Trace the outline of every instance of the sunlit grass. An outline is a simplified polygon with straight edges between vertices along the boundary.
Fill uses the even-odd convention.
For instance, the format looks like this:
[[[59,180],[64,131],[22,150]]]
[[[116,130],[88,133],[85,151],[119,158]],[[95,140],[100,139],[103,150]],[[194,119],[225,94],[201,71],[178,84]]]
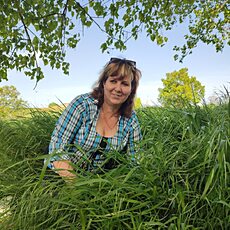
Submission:
[[[43,167],[44,149],[47,145],[56,120],[59,113],[34,112],[30,118],[0,122],[0,163],[1,167],[0,176],[0,193],[1,199],[8,197],[8,206],[0,219],[2,229],[116,229],[230,229],[230,181],[229,177],[230,167],[229,118],[230,104],[224,104],[210,108],[206,106],[202,108],[198,107],[184,110],[157,108],[144,108],[137,111],[144,137],[140,145],[141,150],[138,159],[138,163],[134,164],[120,157],[121,163],[119,167],[103,174],[94,174],[86,172],[79,172],[76,180],[71,183],[67,183],[53,173],[46,171],[45,175],[41,174]],[[114,152],[112,156],[118,154]]]

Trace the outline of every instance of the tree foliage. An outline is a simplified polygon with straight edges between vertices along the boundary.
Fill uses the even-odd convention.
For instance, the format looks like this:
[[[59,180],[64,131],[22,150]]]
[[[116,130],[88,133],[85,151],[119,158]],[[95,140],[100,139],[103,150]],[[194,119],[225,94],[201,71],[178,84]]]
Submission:
[[[1,7],[0,12],[0,81],[4,79],[7,80],[7,70],[12,69],[23,71],[29,77],[38,81],[44,77],[41,67],[43,65],[49,65],[53,68],[62,69],[65,75],[69,73],[69,63],[65,62],[66,51],[66,47],[75,48],[82,37],[82,33],[85,27],[91,27],[94,25],[105,34],[105,41],[101,45],[102,52],[107,51],[111,48],[122,50],[126,49],[126,44],[129,39],[138,39],[139,33],[144,32],[149,39],[162,47],[167,41],[166,31],[174,29],[178,23],[188,23],[188,33],[184,34],[185,40],[185,44],[181,47],[175,45],[174,50],[180,54],[175,54],[175,59],[182,59],[195,48],[199,41],[215,46],[216,51],[221,51],[226,44],[230,45],[229,36],[230,36],[229,27],[230,20],[229,13],[229,1],[225,0],[220,0],[200,1],[196,0],[148,1],[124,0],[112,1],[102,0],[98,1],[54,0],[38,0],[10,1],[0,0]]]
[[[2,86],[4,87],[0,87],[0,117],[6,117],[11,115],[16,111],[27,107],[27,102],[23,100],[20,98],[20,94],[14,86]]]
[[[134,103],[134,108],[137,109],[141,108],[142,107],[142,103],[140,98],[138,97],[136,97]]]
[[[50,102],[52,103],[49,103],[48,107],[50,108],[57,107],[59,105],[55,102]]]
[[[188,70],[187,68],[183,68],[178,71],[175,71],[171,73],[167,73],[166,75],[166,79],[162,79],[163,85],[164,87],[159,89],[160,94],[159,95],[159,100],[163,106],[183,107],[189,105],[195,105],[201,101],[204,98],[205,88],[196,78],[197,77],[191,76],[191,78],[188,74]]]

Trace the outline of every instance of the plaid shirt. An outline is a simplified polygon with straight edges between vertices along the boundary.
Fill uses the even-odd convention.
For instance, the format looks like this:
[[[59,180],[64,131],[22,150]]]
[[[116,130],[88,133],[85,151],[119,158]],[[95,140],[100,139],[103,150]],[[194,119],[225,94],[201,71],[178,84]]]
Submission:
[[[82,166],[92,154],[96,152],[98,149],[103,137],[96,132],[96,124],[99,116],[100,110],[97,105],[97,101],[88,93],[76,97],[67,107],[62,114],[57,122],[51,137],[49,148],[49,153],[56,152],[63,153],[52,157],[48,166],[53,169],[52,161],[62,159],[69,160]],[[142,137],[138,120],[135,112],[133,110],[131,118],[127,118],[123,116],[120,116],[118,122],[118,130],[114,136],[107,138],[107,144],[104,150],[104,153],[114,150],[120,152],[125,148],[134,160],[135,148],[135,142],[140,141]],[[98,162],[103,162],[104,160],[99,154],[96,158]]]

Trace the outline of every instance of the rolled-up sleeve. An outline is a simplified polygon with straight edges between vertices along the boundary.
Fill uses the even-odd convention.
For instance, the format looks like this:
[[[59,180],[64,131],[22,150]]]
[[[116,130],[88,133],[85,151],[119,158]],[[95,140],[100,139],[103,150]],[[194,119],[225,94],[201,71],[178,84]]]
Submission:
[[[137,146],[142,139],[142,135],[140,126],[136,114],[133,114],[132,119],[134,120],[132,120],[130,128],[128,141],[127,145],[128,149],[128,153],[131,155],[131,159],[134,160],[135,160],[135,154],[137,150],[136,146]]]
[[[51,139],[49,146],[49,153],[54,153],[52,152],[61,153],[65,151],[68,146],[72,143],[76,135],[76,134],[81,126],[83,121],[84,109],[84,99],[81,97],[76,97],[67,107],[63,112],[59,119],[58,120],[55,126],[55,128],[52,134]],[[56,155],[55,157],[55,155],[51,157],[49,167],[52,168],[52,162],[60,159],[69,160],[70,158],[70,154],[66,153],[67,154]]]

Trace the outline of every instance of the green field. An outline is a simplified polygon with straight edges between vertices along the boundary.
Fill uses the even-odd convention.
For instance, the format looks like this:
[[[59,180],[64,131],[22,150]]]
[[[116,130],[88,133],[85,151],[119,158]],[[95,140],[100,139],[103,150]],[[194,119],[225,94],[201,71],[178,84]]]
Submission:
[[[143,229],[230,229],[230,102],[216,106],[210,106],[194,107],[184,110],[155,107],[142,108],[137,111],[144,137],[140,145],[140,152],[138,156],[138,162],[134,164],[125,158],[120,156],[116,152],[111,153],[111,157],[118,159],[122,162],[119,167],[103,174],[95,174],[79,171],[77,180],[70,184],[66,183],[60,178],[47,171],[46,167],[43,167],[44,149],[47,145],[59,112],[48,113],[44,111],[35,111],[27,118],[0,120],[0,197],[3,208],[0,219],[1,229],[100,229],[116,230],[130,229],[134,230]]]

